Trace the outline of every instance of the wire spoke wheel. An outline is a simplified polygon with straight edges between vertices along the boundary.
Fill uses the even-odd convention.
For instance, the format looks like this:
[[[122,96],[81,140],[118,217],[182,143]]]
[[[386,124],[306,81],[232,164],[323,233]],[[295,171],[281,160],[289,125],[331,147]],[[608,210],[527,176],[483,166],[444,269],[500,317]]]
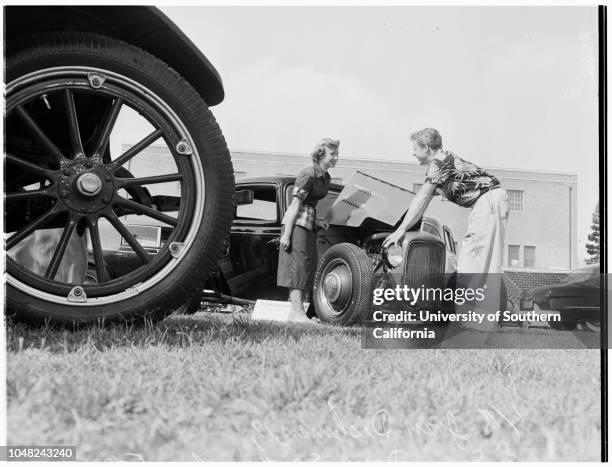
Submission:
[[[193,219],[190,212],[194,207],[198,181],[188,157],[175,151],[180,133],[168,112],[144,98],[140,90],[123,77],[93,70],[58,70],[47,71],[27,80],[21,80],[10,85],[7,101],[7,147],[16,149],[7,164],[24,167],[25,163],[35,165],[36,169],[28,166],[18,181],[7,180],[10,190],[7,194],[8,209],[26,209],[39,199],[45,198],[55,216],[47,216],[32,229],[31,223],[17,229],[8,242],[7,272],[13,277],[44,292],[67,297],[74,286],[55,278],[61,262],[79,262],[78,258],[66,257],[66,250],[78,224],[88,228],[92,261],[99,273],[97,284],[85,284],[83,279],[77,279],[88,297],[100,297],[112,301],[121,292],[138,283],[146,283],[161,269],[174,260],[168,246],[175,241],[184,244]],[[42,275],[20,266],[10,257],[13,249],[18,249],[27,237],[34,236],[38,230],[56,226],[52,221],[59,218],[65,218],[62,233],[46,271]],[[136,270],[112,279],[103,274],[105,267],[98,224],[101,219],[107,219],[140,260],[142,264]],[[148,121],[156,130],[113,160],[106,151],[111,133],[120,111],[124,105],[148,117]],[[118,169],[137,157],[151,144],[162,139],[171,150],[176,166],[174,173],[151,177],[127,178],[118,176]],[[178,216],[172,217],[134,199],[122,197],[119,191],[170,181],[180,181]],[[157,220],[171,228],[166,244],[156,253],[147,252],[122,221],[129,212]],[[98,109],[98,113],[88,114],[89,143],[84,147],[79,115],[86,111],[77,112],[77,103]],[[15,140],[28,134],[39,142],[43,156],[23,151]],[[48,104],[45,119],[55,122],[52,135],[36,119]],[[25,185],[30,186],[38,182],[42,187],[28,192]],[[68,134],[57,136],[63,128]],[[95,87],[95,79],[104,83]]]
[[[101,318],[120,318],[161,316],[171,310],[160,310],[160,304],[179,304],[185,300],[186,290],[197,292],[221,249],[217,247],[230,227],[233,174],[226,145],[210,112],[189,85],[155,58],[135,48],[111,39],[90,35],[96,41],[113,45],[116,49],[105,53],[120,55],[124,62],[135,54],[157,66],[157,82],[143,83],[147,78],[128,66],[103,68],[104,63],[43,67],[7,80],[5,124],[5,225],[7,283],[12,290],[39,300],[36,312],[26,309],[26,320],[81,323]],[[196,96],[206,120],[191,115],[175,90],[165,82],[172,78],[174,87],[182,86]],[[135,143],[118,148],[110,141],[115,132],[135,138]],[[83,48],[92,47],[79,37],[70,40]],[[51,312],[39,311],[43,304],[56,304]],[[149,148],[164,153],[154,158],[146,153]],[[70,52],[54,50],[70,63]],[[145,227],[158,235],[152,239],[143,234]],[[103,62],[93,50],[89,62]],[[198,127],[203,125],[202,134],[211,133],[207,141],[199,134]],[[204,270],[192,271],[199,258]],[[13,307],[24,309],[19,303],[12,302]],[[132,132],[132,127],[149,131]]]

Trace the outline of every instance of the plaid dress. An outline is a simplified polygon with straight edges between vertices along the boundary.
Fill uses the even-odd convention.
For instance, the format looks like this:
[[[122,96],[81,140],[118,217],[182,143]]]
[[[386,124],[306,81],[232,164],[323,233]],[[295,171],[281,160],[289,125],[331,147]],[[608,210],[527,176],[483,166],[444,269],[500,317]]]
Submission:
[[[279,260],[277,272],[277,285],[279,286],[310,291],[313,286],[314,275],[318,258],[317,253],[317,237],[315,227],[317,201],[327,196],[331,178],[317,163],[312,166],[302,169],[296,179],[293,191],[293,196],[303,200],[291,235],[291,245],[288,251],[281,249],[279,253]],[[282,221],[283,227],[282,232],[284,232],[286,219],[286,214]]]

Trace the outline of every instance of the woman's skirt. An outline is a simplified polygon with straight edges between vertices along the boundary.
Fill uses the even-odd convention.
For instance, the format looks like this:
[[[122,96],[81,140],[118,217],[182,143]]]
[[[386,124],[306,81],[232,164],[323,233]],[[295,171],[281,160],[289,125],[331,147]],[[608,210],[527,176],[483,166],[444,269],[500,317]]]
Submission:
[[[277,285],[294,289],[300,289],[308,292],[312,290],[317,261],[317,232],[300,226],[294,226],[291,238],[291,244],[289,250],[280,249],[277,274]],[[282,230],[284,233],[285,225]]]

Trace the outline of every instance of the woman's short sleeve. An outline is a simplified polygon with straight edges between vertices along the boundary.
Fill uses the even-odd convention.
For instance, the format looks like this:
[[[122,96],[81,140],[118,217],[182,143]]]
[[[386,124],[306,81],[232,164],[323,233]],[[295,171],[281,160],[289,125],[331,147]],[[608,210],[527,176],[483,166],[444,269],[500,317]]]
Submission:
[[[427,183],[432,183],[439,187],[449,177],[449,173],[442,164],[441,162],[434,158],[427,171],[424,182]]]
[[[313,185],[314,179],[314,174],[311,168],[308,167],[301,170],[296,178],[294,187],[293,192],[293,196],[297,197],[303,201],[307,196],[311,190]]]

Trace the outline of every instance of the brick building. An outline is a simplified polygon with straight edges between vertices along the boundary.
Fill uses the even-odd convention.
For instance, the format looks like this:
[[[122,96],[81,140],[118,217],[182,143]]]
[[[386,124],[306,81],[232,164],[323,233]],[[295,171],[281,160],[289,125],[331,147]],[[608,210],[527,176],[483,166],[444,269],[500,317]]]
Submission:
[[[577,208],[577,175],[565,173],[490,168],[478,161],[473,161],[499,178],[510,197],[511,211],[507,227],[504,255],[504,266],[506,277],[512,281],[517,280],[516,288],[521,290],[562,278],[568,271],[577,267]],[[406,162],[397,161],[351,158],[341,156],[336,167],[330,171],[334,182],[341,183],[358,170],[410,190],[417,190],[424,179],[425,167],[415,164],[409,156]],[[234,150],[231,154],[236,180],[252,177],[282,175],[295,175],[303,167],[312,163],[309,155]],[[450,227],[458,242],[464,236],[470,210],[459,207],[436,195],[428,210],[428,214],[439,218]],[[142,176],[154,169],[160,173],[168,172],[173,164],[165,146],[151,146],[130,162],[139,167],[127,167]],[[124,151],[132,145],[124,145]],[[152,191],[158,187],[151,186]]]
[[[510,270],[551,271],[567,271],[577,266],[576,199],[576,188],[577,178],[575,174],[490,168],[473,161],[500,179],[502,186],[508,190],[511,204],[511,212],[507,227],[504,255],[504,267]],[[423,182],[426,167],[411,162],[349,158],[341,156],[336,167],[330,171],[334,181],[342,184],[356,169],[410,190],[416,190]],[[231,151],[237,181],[241,178],[271,175],[294,175],[303,167],[311,163],[310,157],[303,155],[254,152],[249,151]],[[462,208],[436,195],[428,210],[428,214],[439,218],[451,228],[456,240],[460,241],[465,233],[469,209]]]

